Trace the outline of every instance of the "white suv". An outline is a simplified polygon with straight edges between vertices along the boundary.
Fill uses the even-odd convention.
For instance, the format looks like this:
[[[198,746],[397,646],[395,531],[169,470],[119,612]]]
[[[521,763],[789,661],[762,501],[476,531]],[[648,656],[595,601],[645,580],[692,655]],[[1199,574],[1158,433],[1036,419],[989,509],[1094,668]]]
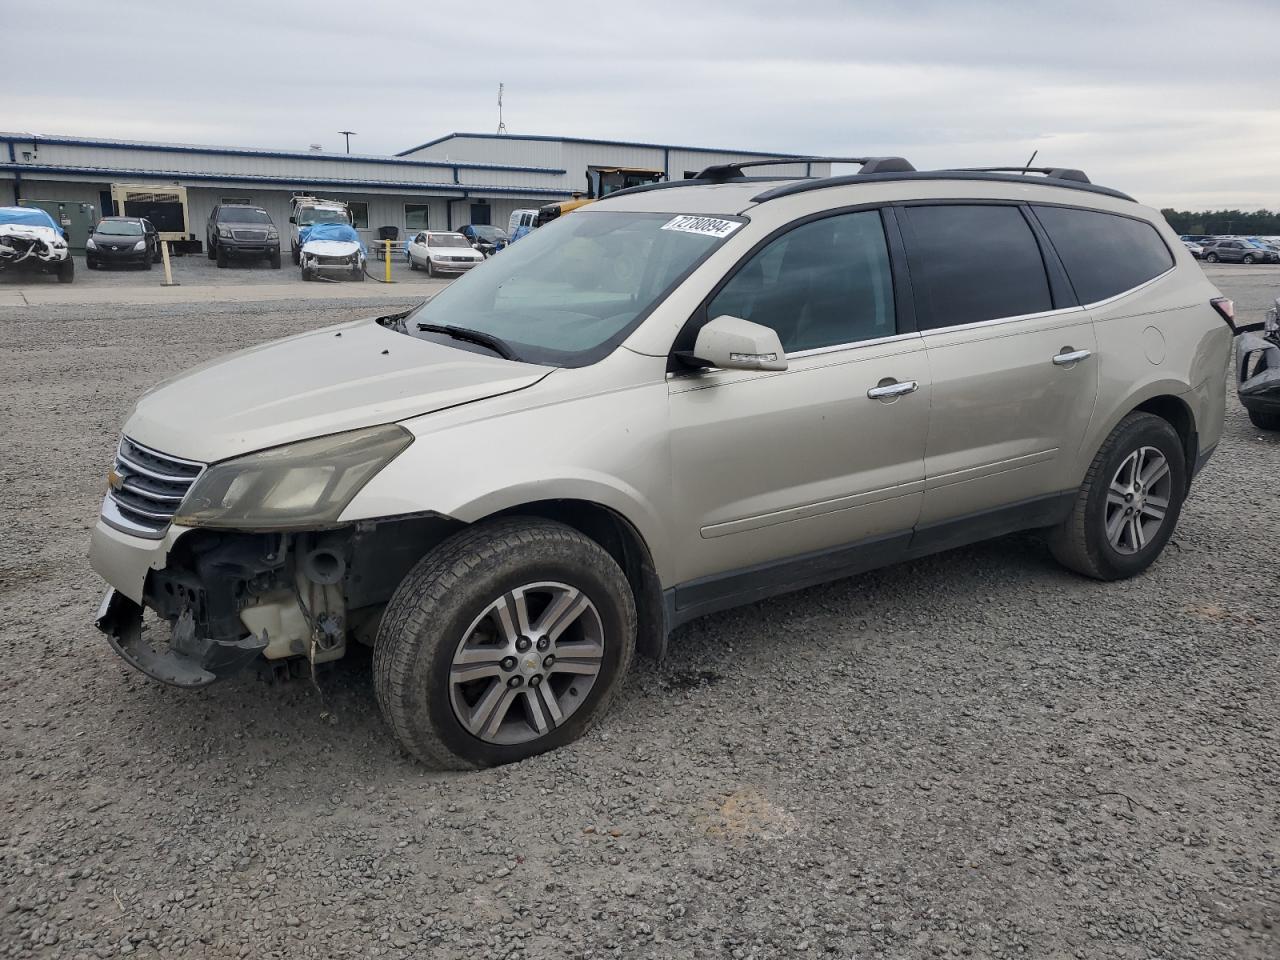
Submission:
[[[376,694],[394,734],[420,759],[449,768],[506,763],[571,741],[604,713],[636,651],[660,657],[673,627],[708,612],[1016,530],[1046,527],[1054,554],[1070,568],[1103,581],[1135,575],[1152,563],[1172,534],[1192,478],[1212,453],[1222,430],[1232,311],[1158,213],[1071,170],[915,172],[903,159],[868,159],[859,174],[797,181],[750,177],[741,164],[707,169],[697,179],[625,190],[544,227],[412,311],[305,333],[196,368],[144,394],[127,421],[92,544],[92,564],[112,586],[98,620],[120,655],[153,678],[199,687],[253,662],[328,662],[357,642],[373,645]],[[141,628],[144,605],[161,617],[162,637]]]

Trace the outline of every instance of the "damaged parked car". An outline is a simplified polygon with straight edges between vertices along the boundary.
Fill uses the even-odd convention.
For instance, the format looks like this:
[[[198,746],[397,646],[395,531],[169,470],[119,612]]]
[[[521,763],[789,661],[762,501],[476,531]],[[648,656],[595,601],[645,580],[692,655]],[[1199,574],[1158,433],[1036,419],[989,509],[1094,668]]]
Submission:
[[[1244,328],[1238,339],[1237,358],[1238,397],[1253,424],[1262,429],[1280,432],[1280,298],[1277,298],[1262,324]]]
[[[354,227],[346,223],[318,223],[300,230],[300,264],[302,280],[309,281],[330,273],[360,281],[365,280],[366,248]]]
[[[74,278],[74,265],[65,233],[47,212],[38,207],[0,207],[0,272],[19,270],[55,274],[59,282],[72,283]]]
[[[435,766],[466,768],[508,763],[573,742],[608,711],[636,654],[660,659],[672,629],[706,614],[1015,531],[1042,530],[1054,557],[1068,569],[1103,582],[1137,576],[1154,564],[1173,535],[1188,492],[1223,435],[1233,311],[1157,211],[1064,168],[917,171],[901,157],[860,160],[861,173],[819,178],[760,178],[731,163],[683,180],[623,190],[552,222],[411,310],[314,329],[201,365],[144,393],[122,427],[90,551],[91,565],[111,586],[97,619],[114,650],[136,669],[177,686],[202,687],[254,664],[276,673],[339,659],[356,643],[373,646],[373,689],[390,730],[410,753]]]

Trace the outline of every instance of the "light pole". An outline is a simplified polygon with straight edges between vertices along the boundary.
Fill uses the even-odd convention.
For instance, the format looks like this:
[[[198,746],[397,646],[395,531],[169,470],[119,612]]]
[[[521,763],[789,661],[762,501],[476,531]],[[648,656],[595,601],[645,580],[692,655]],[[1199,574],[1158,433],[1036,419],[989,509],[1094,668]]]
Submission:
[[[346,153],[350,153],[350,135],[356,135],[356,131],[342,130],[344,131],[337,131],[346,138]]]

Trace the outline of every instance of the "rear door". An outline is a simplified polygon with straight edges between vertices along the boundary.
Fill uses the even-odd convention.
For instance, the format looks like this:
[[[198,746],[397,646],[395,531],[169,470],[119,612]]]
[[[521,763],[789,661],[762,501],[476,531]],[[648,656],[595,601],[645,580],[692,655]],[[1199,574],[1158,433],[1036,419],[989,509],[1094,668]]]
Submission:
[[[736,602],[849,572],[866,557],[872,566],[904,551],[920,507],[930,395],[926,356],[895,292],[895,275],[880,211],[863,209],[812,220],[785,229],[748,256],[695,316],[676,347],[690,347],[700,321],[727,314],[775,328],[787,353],[788,369],[778,372],[719,370],[677,372],[668,380],[675,517],[672,525],[678,575],[677,608],[682,612],[713,608],[730,595]],[[893,383],[898,387],[877,397],[878,389]]]
[[[925,485],[917,541],[921,546],[933,538],[965,540],[991,522],[990,532],[1028,524],[1036,511],[1052,512],[1060,494],[1077,484],[1073,465],[1093,411],[1098,389],[1095,331],[1089,314],[1078,306],[1062,268],[1028,209],[1018,203],[962,202],[899,206],[922,334],[933,385],[932,411],[925,454]]]

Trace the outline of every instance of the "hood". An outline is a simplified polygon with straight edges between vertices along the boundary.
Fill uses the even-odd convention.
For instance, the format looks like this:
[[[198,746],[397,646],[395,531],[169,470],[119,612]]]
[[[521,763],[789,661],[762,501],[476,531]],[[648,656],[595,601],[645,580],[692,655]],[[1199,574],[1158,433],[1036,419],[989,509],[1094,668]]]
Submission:
[[[331,240],[309,240],[302,245],[301,250],[305,253],[317,256],[330,257],[348,257],[358,252],[362,252],[362,245],[355,242]]]
[[[193,368],[154,387],[139,400],[123,431],[140,443],[171,455],[203,462],[213,462],[289,442],[396,421],[525,388],[544,378],[552,368],[510,361],[412,337],[382,327],[373,320],[362,320],[303,334],[255,347]]]

